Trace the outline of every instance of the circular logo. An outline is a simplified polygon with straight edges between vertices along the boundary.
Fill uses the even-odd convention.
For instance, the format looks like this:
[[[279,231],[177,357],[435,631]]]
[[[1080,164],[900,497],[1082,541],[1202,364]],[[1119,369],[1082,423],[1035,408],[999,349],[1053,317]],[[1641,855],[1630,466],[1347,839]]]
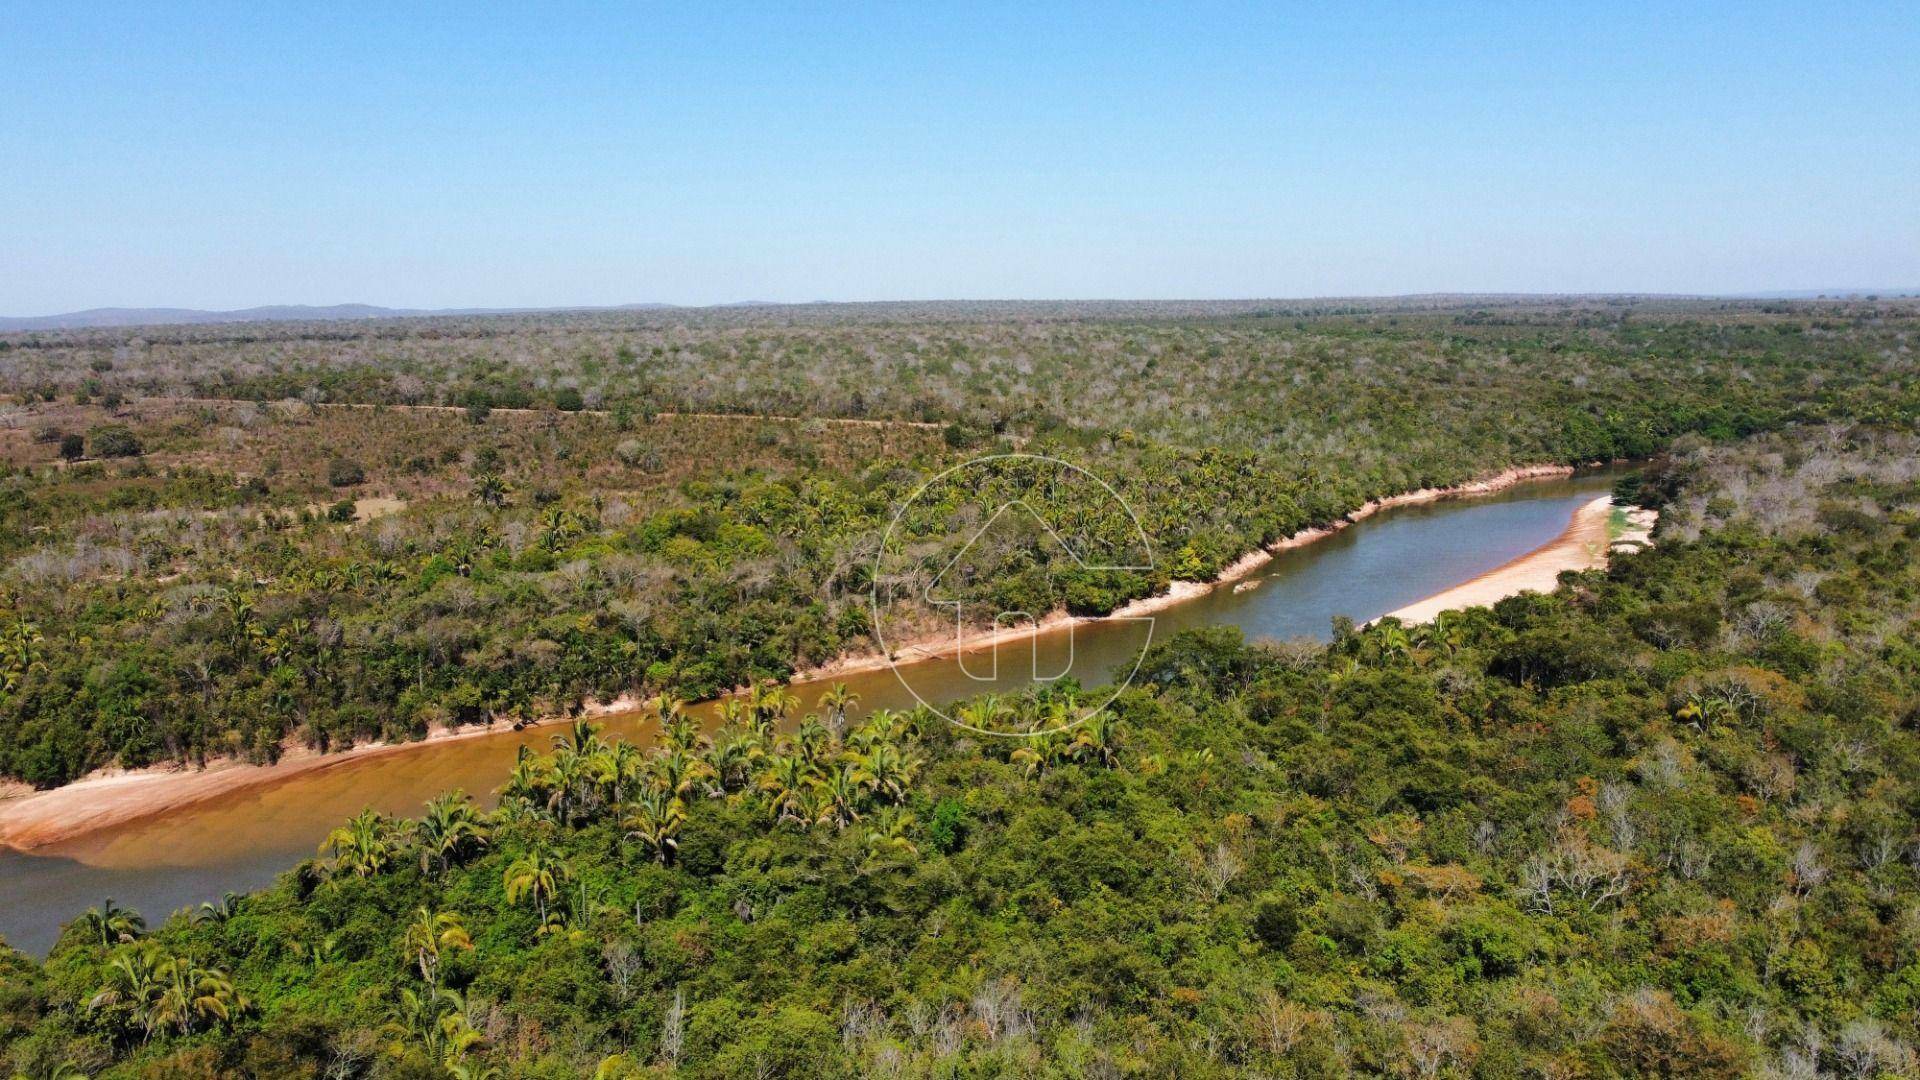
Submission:
[[[1112,485],[1082,466],[1044,455],[1013,453],[979,457],[947,469],[925,482],[904,501],[882,537],[872,574],[873,632],[897,677],[918,702],[958,726],[987,736],[1032,737],[1065,731],[1105,708],[1130,682],[1151,642],[1153,618],[1126,614],[1125,601],[1141,594],[1154,564],[1151,546],[1138,518]],[[1082,647],[1081,636],[1097,633],[1099,647]],[[1089,696],[1080,685],[1105,684],[1109,689]],[[1104,613],[1098,625],[1071,612]]]

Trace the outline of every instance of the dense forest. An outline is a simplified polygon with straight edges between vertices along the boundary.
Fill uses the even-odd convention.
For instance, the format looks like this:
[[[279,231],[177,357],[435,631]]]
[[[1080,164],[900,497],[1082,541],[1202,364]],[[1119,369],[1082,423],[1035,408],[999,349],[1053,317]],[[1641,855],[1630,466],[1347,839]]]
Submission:
[[[74,921],[44,965],[0,953],[0,1064],[30,1076],[1075,1076],[1912,1076],[1920,1027],[1920,439],[1879,425],[1796,427],[1727,444],[1686,438],[1623,483],[1623,494],[1663,512],[1654,547],[1536,593],[1417,626],[1338,627],[1330,644],[1242,642],[1233,631],[1192,632],[1158,648],[1107,714],[1068,733],[1029,740],[978,739],[919,713],[793,717],[791,696],[772,683],[732,703],[719,730],[704,733],[662,700],[658,745],[643,751],[578,724],[517,765],[495,812],[451,792],[413,822],[361,815],[272,889],[160,920],[104,905]],[[1076,688],[965,705],[1041,730]]]
[[[1510,465],[1649,458],[1685,435],[1722,443],[1765,431],[1839,421],[1908,426],[1920,411],[1913,350],[1920,308],[1911,303],[1456,302],[1438,298],[1390,305],[882,305],[50,332],[0,336],[0,523],[0,777],[51,787],[99,768],[236,755],[266,762],[295,740],[322,749],[419,736],[436,727],[558,714],[626,692],[700,698],[875,648],[868,603],[875,584],[907,594],[942,567],[992,500],[1033,481],[1014,467],[980,491],[950,491],[906,525],[907,567],[876,584],[874,562],[891,517],[926,478],[957,461],[1009,451],[1059,455],[1115,485],[1154,549],[1152,570],[1082,573],[1018,546],[972,588],[988,609],[1102,614],[1178,579],[1206,579],[1249,550],[1349,512],[1371,497],[1472,479]],[[1123,529],[1111,506],[1067,492],[1053,501],[1062,522],[1109,541]]]

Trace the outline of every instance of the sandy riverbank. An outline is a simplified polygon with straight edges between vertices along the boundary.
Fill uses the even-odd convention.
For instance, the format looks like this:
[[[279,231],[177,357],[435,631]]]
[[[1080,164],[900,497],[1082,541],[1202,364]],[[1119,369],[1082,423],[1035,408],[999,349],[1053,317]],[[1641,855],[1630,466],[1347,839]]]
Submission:
[[[1642,546],[1650,542],[1654,513],[1633,507],[1627,510],[1628,527],[1617,536],[1612,532],[1614,506],[1610,497],[1602,496],[1579,508],[1561,534],[1554,541],[1457,586],[1388,614],[1405,623],[1424,623],[1437,617],[1441,612],[1489,605],[1526,591],[1551,592],[1558,586],[1558,574],[1567,570],[1580,571],[1604,567],[1614,544]]]
[[[511,724],[497,722],[492,725],[434,729],[421,740],[362,743],[344,751],[322,752],[300,745],[288,747],[274,764],[256,765],[232,758],[215,759],[203,767],[172,764],[133,769],[105,768],[59,788],[42,791],[16,784],[0,789],[0,847],[25,851],[70,840],[192,805],[234,792],[382,755],[409,752],[452,741],[500,734],[512,730]],[[588,704],[582,711],[582,716],[602,716],[634,710],[643,703],[637,696],[624,695],[610,701]],[[574,717],[556,716],[540,719],[536,724],[560,723]]]
[[[1478,481],[1451,487],[1420,489],[1370,501],[1329,526],[1308,528],[1265,547],[1246,553],[1210,581],[1172,580],[1165,592],[1129,602],[1106,616],[1075,616],[1057,611],[1036,623],[980,631],[956,640],[949,634],[897,646],[888,654],[876,653],[851,654],[795,676],[795,681],[814,681],[983,651],[1025,639],[1035,633],[1048,633],[1105,619],[1129,619],[1150,615],[1243,579],[1272,561],[1278,553],[1312,544],[1387,509],[1497,493],[1524,481],[1571,476],[1574,468],[1548,465],[1512,468]]]
[[[273,765],[252,765],[226,758],[201,768],[173,765],[130,770],[103,770],[59,788],[46,791],[0,788],[0,847],[28,850],[69,840],[258,785],[274,783],[315,770],[336,767],[371,756],[412,751],[448,741],[502,733],[507,725],[434,730],[424,740],[395,743],[364,743],[345,751],[322,753],[301,746],[289,747]],[[1308,529],[1241,557],[1210,582],[1174,581],[1166,592],[1129,603],[1105,618],[1134,618],[1160,611],[1246,577],[1271,561],[1276,553],[1313,543],[1383,510],[1497,492],[1527,480],[1570,475],[1574,470],[1561,465],[1510,469],[1482,480],[1456,487],[1421,489],[1369,502],[1330,526]],[[876,653],[848,656],[797,674],[794,681],[821,681],[900,664],[946,658],[1020,640],[1037,631],[1034,626],[1016,626],[972,635],[956,641],[951,637],[901,645],[889,655]],[[584,715],[601,716],[629,711],[644,703],[630,695],[586,707]],[[1094,620],[1058,613],[1040,621],[1037,630],[1046,632]],[[552,715],[535,723],[562,723],[572,717]]]

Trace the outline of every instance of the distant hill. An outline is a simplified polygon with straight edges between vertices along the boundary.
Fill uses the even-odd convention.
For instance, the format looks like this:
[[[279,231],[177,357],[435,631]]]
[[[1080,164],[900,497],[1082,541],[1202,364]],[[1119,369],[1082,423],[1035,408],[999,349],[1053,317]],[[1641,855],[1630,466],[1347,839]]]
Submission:
[[[1180,300],[1122,300],[816,301],[796,303],[752,299],[701,306],[649,303],[544,307],[412,309],[352,303],[326,306],[274,305],[232,310],[169,308],[102,308],[36,317],[0,317],[0,333],[194,324],[337,321],[439,316],[524,315],[637,311],[768,311],[806,319],[821,311],[851,314],[876,314],[941,311],[971,317],[1011,317],[1017,315],[1165,317],[1253,312],[1267,314],[1327,314],[1332,309],[1352,308],[1381,311],[1442,309],[1472,305],[1531,306],[1576,303],[1649,303],[1715,300],[1858,300],[1920,297],[1920,288],[1802,290],[1720,294],[1595,293],[1591,294],[1443,293],[1298,299]]]
[[[530,313],[554,311],[667,309],[676,305],[660,303],[641,303],[606,307],[415,309],[398,309],[365,304],[344,304],[325,306],[295,305],[275,305],[233,310],[211,310],[176,308],[101,308],[37,317],[0,317],[0,332],[193,324],[280,321],[323,321],[428,316]]]
[[[1805,300],[1820,299],[1853,300],[1872,298],[1888,299],[1920,297],[1920,287],[1898,288],[1834,288],[1729,294],[1736,298],[1775,300]]]

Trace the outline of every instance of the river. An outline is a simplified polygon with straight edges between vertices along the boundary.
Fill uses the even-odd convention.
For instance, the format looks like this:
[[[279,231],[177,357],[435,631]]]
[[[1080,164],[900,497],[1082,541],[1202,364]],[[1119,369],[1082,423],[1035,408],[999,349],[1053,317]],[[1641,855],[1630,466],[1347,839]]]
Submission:
[[[65,923],[108,896],[156,921],[176,908],[259,887],[309,855],[333,826],[368,805],[392,814],[413,815],[430,796],[458,786],[487,799],[505,776],[522,744],[545,749],[556,728],[537,728],[433,743],[399,752],[354,758],[24,854],[0,850],[0,938],[33,955],[44,955]],[[1035,664],[1008,662],[1003,649],[996,681],[981,681],[978,658],[964,668],[953,658],[916,663],[911,683],[922,694],[946,700],[1026,686],[1032,670],[1064,670],[1066,648],[1072,648],[1072,671],[1085,684],[1130,671],[1147,633],[1156,641],[1193,626],[1235,625],[1251,637],[1328,636],[1333,617],[1374,618],[1479,575],[1556,538],[1579,506],[1609,489],[1615,473],[1599,470],[1566,479],[1527,482],[1491,496],[1393,508],[1310,545],[1284,552],[1243,581],[1252,587],[1217,589],[1154,614],[1153,623],[1094,623],[1042,637]],[[893,671],[884,669],[841,678],[861,696],[860,709],[912,707],[914,698]],[[609,732],[644,740],[643,719],[626,713],[601,720]],[[795,690],[809,707],[826,686],[799,684]]]

